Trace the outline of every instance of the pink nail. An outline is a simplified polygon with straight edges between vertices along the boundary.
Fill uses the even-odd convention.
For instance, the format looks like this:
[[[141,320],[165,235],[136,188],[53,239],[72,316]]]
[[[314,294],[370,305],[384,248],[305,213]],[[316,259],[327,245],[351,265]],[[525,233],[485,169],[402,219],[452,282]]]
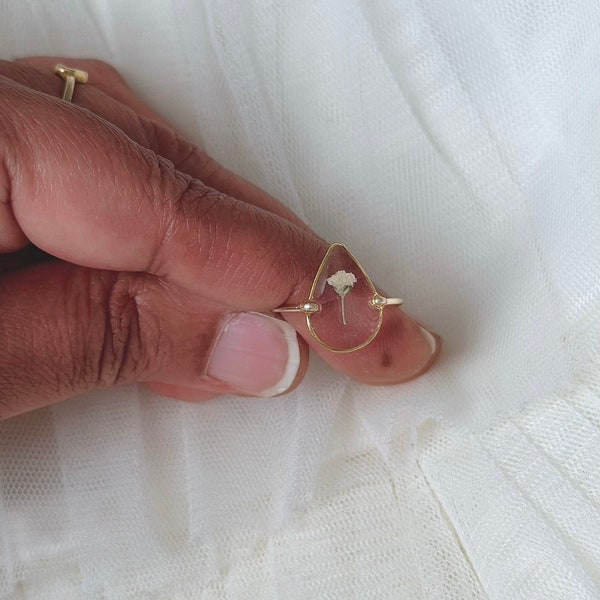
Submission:
[[[223,382],[245,393],[263,397],[270,397],[285,392],[295,380],[300,363],[300,354],[295,330],[285,321],[257,313],[235,313],[226,318],[208,363],[207,375]]]

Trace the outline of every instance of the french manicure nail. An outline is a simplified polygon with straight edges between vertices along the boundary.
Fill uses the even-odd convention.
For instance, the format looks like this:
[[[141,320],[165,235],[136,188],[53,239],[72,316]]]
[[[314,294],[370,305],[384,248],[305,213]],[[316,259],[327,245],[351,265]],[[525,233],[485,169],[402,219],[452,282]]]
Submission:
[[[419,325],[419,327],[423,336],[430,346],[431,348],[431,352],[433,355],[437,351],[437,347],[438,343],[436,338],[433,334],[423,327]]]
[[[258,313],[246,312],[229,315],[223,324],[207,366],[207,375],[248,394],[263,397],[275,396],[284,392],[291,386],[295,379],[300,365],[300,354],[296,333],[292,326],[282,320]]]

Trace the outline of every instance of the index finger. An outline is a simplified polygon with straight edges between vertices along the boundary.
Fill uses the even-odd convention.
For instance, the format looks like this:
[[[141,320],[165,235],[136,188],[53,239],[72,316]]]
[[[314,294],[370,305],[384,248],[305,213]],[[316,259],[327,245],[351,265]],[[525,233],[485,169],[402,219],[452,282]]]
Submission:
[[[91,110],[95,114],[115,125],[136,142],[173,162],[177,169],[228,195],[268,210],[303,227],[306,226],[298,216],[276,199],[255,185],[230,171],[181,135],[159,115],[146,106],[128,87],[126,82],[117,71],[110,66],[97,60],[56,57],[30,57],[10,62],[0,60],[0,74],[30,88],[58,97],[65,82],[51,75],[56,64],[76,64],[79,68],[89,72],[89,79],[85,86],[78,86],[75,104]]]
[[[0,189],[10,190],[9,200],[16,223],[29,240],[45,251],[67,261],[89,267],[119,271],[144,271],[155,275],[168,285],[176,285],[226,308],[267,312],[283,304],[297,304],[306,299],[314,275],[328,246],[319,236],[267,211],[215,191],[200,182],[175,170],[170,162],[130,141],[121,131],[84,110],[5,80],[0,83],[0,116],[1,154]],[[300,315],[289,315],[289,320],[321,356],[336,368],[360,380],[375,383],[391,383],[410,378],[429,365],[434,353],[430,337],[398,308],[388,310],[380,334],[370,346],[351,354],[335,355],[322,348],[311,337]]]

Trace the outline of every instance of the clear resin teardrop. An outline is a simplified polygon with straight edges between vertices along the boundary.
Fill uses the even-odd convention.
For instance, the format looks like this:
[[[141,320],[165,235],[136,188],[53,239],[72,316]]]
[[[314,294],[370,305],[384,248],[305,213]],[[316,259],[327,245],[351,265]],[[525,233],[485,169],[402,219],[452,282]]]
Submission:
[[[382,317],[382,308],[373,305],[372,300],[378,294],[370,279],[348,250],[342,244],[336,243],[331,245],[321,264],[311,290],[310,299],[320,305],[320,310],[307,316],[307,323],[313,334],[323,344],[331,350],[346,352],[357,349],[369,343],[380,329]]]

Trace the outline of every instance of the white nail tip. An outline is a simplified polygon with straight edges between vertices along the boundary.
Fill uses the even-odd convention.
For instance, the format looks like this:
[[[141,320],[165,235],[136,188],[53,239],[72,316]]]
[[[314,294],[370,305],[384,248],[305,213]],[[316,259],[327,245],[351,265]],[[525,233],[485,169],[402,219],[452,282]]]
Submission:
[[[288,356],[285,370],[280,381],[270,388],[262,392],[259,396],[266,398],[276,396],[283,393],[288,390],[295,380],[300,366],[300,351],[296,332],[293,327],[286,322],[279,319],[273,318],[281,330],[287,343]]]
[[[419,326],[424,338],[426,339],[429,344],[431,348],[431,352],[433,355],[436,351],[437,347],[437,341],[435,337],[428,331],[424,328],[420,326]]]

